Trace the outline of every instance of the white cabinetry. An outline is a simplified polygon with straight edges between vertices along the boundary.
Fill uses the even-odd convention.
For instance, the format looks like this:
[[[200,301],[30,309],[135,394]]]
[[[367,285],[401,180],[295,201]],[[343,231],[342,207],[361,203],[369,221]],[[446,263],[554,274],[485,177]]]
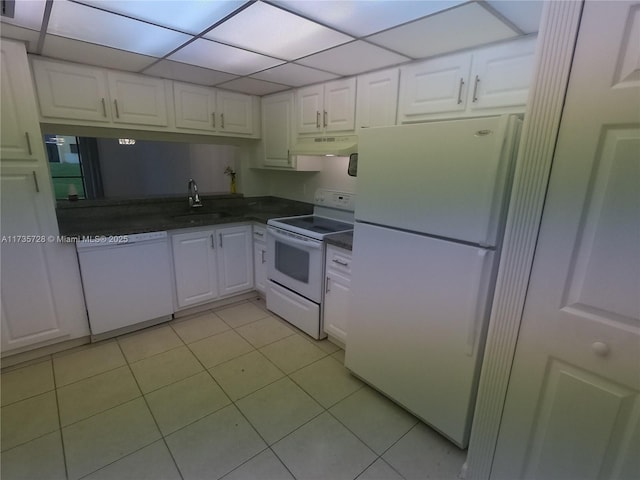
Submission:
[[[314,133],[350,131],[355,129],[355,112],[356,78],[350,78],[332,81],[325,84],[302,88],[297,91],[297,133]]]
[[[529,86],[532,75],[534,50],[536,38],[532,36],[526,38],[476,50],[472,52],[445,56],[401,67],[398,115],[398,123],[405,123],[451,117],[461,117],[481,114],[514,113],[523,112],[527,99]]]
[[[249,290],[253,287],[252,239],[250,226],[235,226],[231,227],[215,228],[172,234],[173,257],[176,280],[176,294],[178,309],[207,302],[222,297]]]
[[[57,119],[82,120],[110,124],[122,124],[156,126],[168,126],[168,118],[165,87],[165,80],[145,76],[113,71],[92,67],[38,59],[33,59],[32,63],[41,114],[44,120]]]
[[[396,124],[396,114],[398,98],[399,69],[395,68],[362,75],[357,78],[356,125],[359,128],[363,128],[385,126],[391,126]]]
[[[248,95],[220,90],[217,90],[217,109],[220,115],[220,125],[219,129],[221,132],[241,134],[247,134],[249,135],[254,133],[254,98]]]
[[[325,332],[332,337],[346,346],[347,336],[349,305],[351,295],[351,252],[345,249],[337,247],[329,244],[326,252],[325,285],[323,323]]]
[[[255,289],[264,295],[266,294],[267,274],[267,261],[266,257],[267,253],[266,240],[266,228],[263,226],[254,225],[253,228],[254,274],[254,283]]]
[[[224,296],[249,290],[253,288],[252,235],[252,230],[250,225],[244,225],[217,229],[217,234],[219,242],[218,256],[220,295]]]
[[[263,164],[266,167],[291,168],[290,147],[293,141],[294,95],[290,92],[267,96],[262,98],[262,107],[261,112],[262,116],[264,157]]]
[[[1,260],[1,344],[2,356],[90,334],[89,333],[77,261],[73,244],[55,243],[58,233],[53,197],[38,119],[36,103],[24,45],[3,39],[1,43],[2,103],[0,181],[1,229],[3,237],[0,256]]]
[[[174,102],[177,128],[182,128],[208,131],[212,132],[216,130],[216,89],[180,82],[173,82]]]

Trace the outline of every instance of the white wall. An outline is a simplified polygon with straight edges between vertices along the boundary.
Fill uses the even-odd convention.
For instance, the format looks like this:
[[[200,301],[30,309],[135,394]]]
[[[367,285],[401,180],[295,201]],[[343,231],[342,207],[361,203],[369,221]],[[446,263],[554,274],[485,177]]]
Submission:
[[[201,193],[218,193],[229,192],[230,178],[222,173],[228,164],[237,171],[237,147],[228,145],[193,144],[170,142],[159,142],[138,140],[135,145],[119,145],[118,139],[97,139],[105,197],[110,198],[119,197],[186,194],[188,178],[194,178]]]
[[[313,203],[315,190],[319,188],[324,188],[356,193],[356,177],[350,177],[347,173],[349,157],[323,157],[323,169],[319,172],[291,172],[269,171],[267,175],[269,180],[269,194],[295,200]]]

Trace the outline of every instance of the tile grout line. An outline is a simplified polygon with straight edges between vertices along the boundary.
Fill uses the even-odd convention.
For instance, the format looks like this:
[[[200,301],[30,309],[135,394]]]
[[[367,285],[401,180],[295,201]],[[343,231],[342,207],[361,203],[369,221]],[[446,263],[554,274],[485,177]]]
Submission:
[[[56,404],[56,408],[58,416],[59,432],[64,465],[65,471],[65,477],[69,480],[69,470],[65,445],[62,423],[61,421],[60,404],[58,393],[57,383],[53,358],[51,358],[50,363],[54,386],[54,393]]]

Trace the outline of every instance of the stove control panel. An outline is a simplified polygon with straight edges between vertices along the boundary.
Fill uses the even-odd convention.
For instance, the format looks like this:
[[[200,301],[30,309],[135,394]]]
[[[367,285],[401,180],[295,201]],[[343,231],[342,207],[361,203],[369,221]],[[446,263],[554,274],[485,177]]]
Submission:
[[[319,189],[315,191],[314,201],[315,205],[350,211],[354,211],[355,205],[355,194],[351,193],[325,189]]]

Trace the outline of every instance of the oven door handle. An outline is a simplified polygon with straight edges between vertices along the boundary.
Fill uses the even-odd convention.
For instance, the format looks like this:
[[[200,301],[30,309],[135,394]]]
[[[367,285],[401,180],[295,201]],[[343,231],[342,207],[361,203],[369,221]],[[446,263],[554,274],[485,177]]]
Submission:
[[[269,233],[275,237],[287,243],[301,246],[306,248],[315,249],[320,249],[322,246],[322,242],[317,241],[313,240],[306,240],[295,237],[289,235],[283,234],[273,229],[268,229]]]

